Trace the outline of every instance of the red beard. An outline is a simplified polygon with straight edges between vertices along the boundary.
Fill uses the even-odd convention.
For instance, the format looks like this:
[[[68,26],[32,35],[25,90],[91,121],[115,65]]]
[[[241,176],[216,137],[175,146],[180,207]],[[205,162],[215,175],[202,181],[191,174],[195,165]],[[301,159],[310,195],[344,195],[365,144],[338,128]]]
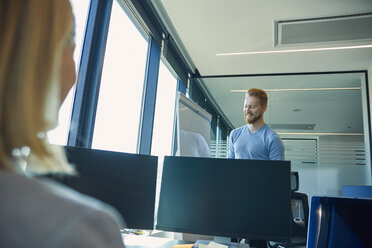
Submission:
[[[262,114],[261,112],[258,116],[254,116],[254,117],[250,119],[245,116],[246,121],[248,124],[252,124],[259,120],[262,116]]]

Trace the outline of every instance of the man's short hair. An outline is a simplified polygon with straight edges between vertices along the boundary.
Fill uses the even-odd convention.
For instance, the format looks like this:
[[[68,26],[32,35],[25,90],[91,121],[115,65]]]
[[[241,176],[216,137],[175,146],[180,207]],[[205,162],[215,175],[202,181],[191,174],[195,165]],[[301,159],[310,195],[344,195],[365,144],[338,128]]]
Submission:
[[[268,97],[265,91],[261,89],[256,88],[252,88],[248,90],[247,89],[246,96],[244,97],[252,96],[257,97],[260,101],[261,106],[267,105]]]

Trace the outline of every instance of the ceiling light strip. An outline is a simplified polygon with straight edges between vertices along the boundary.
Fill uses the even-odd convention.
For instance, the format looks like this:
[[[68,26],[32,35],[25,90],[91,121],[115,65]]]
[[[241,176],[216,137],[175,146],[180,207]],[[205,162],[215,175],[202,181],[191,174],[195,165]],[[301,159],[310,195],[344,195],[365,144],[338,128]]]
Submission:
[[[347,87],[343,88],[314,88],[296,89],[264,89],[264,91],[269,92],[276,92],[293,91],[321,91],[338,90],[361,90],[361,87]],[[248,90],[230,90],[230,92],[245,92]]]
[[[365,134],[361,133],[284,133],[278,132],[279,135],[332,135],[349,136],[362,136]]]
[[[369,45],[349,46],[337,47],[317,48],[298,49],[284,50],[276,50],[249,52],[244,52],[224,53],[217,53],[216,56],[227,56],[246,55],[265,54],[284,53],[303,52],[323,51],[338,50],[356,49],[365,48],[372,48],[372,44],[367,44]]]

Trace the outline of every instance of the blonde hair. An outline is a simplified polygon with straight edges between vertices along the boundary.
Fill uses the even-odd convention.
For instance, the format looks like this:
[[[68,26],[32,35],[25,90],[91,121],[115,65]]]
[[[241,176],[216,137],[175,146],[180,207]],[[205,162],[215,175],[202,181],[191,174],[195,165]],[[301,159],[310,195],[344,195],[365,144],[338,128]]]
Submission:
[[[56,126],[58,117],[58,110],[60,102],[60,91],[59,76],[63,48],[71,39],[70,34],[74,24],[71,5],[68,0],[0,0],[0,7],[0,130],[0,168],[12,171],[19,171],[19,158],[24,155],[28,161],[28,171],[36,173],[58,172],[73,173],[73,168],[68,164],[63,149],[48,144],[46,135],[47,131]],[[21,153],[26,150],[30,150],[30,155]]]
[[[251,96],[257,97],[260,101],[261,106],[267,105],[268,97],[265,91],[261,89],[256,88],[252,88],[246,91],[246,97]]]

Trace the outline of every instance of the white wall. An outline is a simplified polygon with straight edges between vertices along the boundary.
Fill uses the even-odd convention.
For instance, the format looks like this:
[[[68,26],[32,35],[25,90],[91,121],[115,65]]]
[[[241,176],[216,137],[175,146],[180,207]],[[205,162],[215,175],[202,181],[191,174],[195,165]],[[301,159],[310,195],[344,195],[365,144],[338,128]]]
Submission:
[[[328,196],[342,196],[342,185],[366,185],[370,184],[370,163],[367,161],[366,165],[357,165],[352,155],[342,156],[342,149],[332,154],[321,155],[318,164],[296,164],[292,165],[292,171],[298,171],[300,180],[299,191],[300,192],[308,194],[310,200],[313,195]],[[363,136],[321,136],[318,138],[320,150],[328,148],[321,148],[325,146],[330,147],[346,146],[350,147],[355,146],[359,147],[364,145],[364,140]],[[327,157],[334,155],[334,157],[327,159]]]

